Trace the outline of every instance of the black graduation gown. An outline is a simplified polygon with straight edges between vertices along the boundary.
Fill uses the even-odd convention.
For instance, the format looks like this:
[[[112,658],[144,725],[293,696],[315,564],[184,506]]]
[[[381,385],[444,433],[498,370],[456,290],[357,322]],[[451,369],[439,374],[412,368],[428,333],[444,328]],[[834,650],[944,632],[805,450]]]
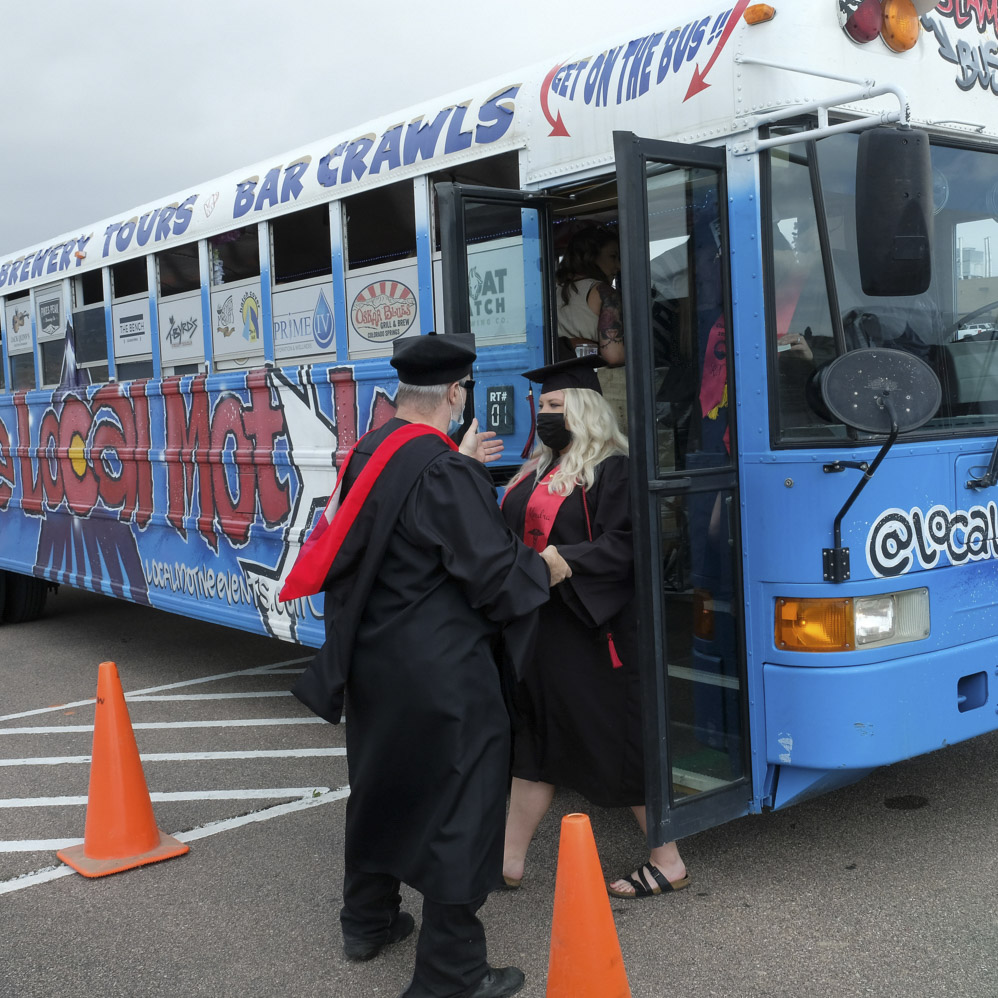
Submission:
[[[346,813],[345,858],[349,869],[393,875],[438,903],[465,904],[480,899],[500,883],[510,749],[510,726],[492,646],[504,622],[530,614],[548,598],[548,571],[539,556],[520,543],[502,521],[488,474],[478,461],[446,450],[423,468],[403,505],[393,529],[356,627],[346,690],[346,736],[351,793]],[[375,446],[401,422],[394,420],[368,437]],[[347,482],[360,470],[366,445],[353,459]]]
[[[561,504],[549,537],[573,570],[573,576],[552,589],[551,600],[542,607],[534,655],[516,691],[518,721],[514,735],[513,776],[572,788],[600,807],[644,804],[640,687],[636,653],[636,625],[633,606],[634,578],[627,459],[618,455],[601,463],[592,489],[586,495],[593,537],[589,542],[581,489],[577,488]],[[526,505],[536,482],[532,475],[507,493],[502,509],[506,522],[522,537]],[[623,667],[613,668],[606,632],[610,631]]]

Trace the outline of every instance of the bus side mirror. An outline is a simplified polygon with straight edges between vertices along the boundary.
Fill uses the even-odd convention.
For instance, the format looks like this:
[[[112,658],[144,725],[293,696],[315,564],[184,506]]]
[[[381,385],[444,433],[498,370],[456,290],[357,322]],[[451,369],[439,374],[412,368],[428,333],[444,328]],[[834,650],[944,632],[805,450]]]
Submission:
[[[905,296],[919,294],[928,289],[931,277],[931,254],[933,216],[931,163],[928,135],[917,129],[875,127],[862,132],[859,137],[856,173],[856,222],[858,257],[862,290],[868,296]]]

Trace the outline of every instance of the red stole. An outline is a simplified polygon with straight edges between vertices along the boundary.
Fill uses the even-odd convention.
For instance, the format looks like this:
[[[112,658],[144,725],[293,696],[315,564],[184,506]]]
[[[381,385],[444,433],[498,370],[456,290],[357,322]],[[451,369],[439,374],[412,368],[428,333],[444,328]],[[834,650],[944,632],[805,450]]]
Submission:
[[[526,545],[540,552],[546,548],[552,527],[561,505],[568,496],[552,493],[548,488],[557,468],[550,471],[535,487],[528,501],[525,513],[524,532],[523,540]]]
[[[352,486],[344,502],[340,506],[340,496],[345,473],[360,441],[352,448],[341,467],[334,490],[321,517],[301,548],[295,562],[279,595],[280,602],[284,602],[320,592],[337,554],[379,476],[393,456],[409,441],[425,435],[437,435],[454,451],[457,447],[449,437],[429,425],[420,423],[409,423],[391,432],[374,452]]]

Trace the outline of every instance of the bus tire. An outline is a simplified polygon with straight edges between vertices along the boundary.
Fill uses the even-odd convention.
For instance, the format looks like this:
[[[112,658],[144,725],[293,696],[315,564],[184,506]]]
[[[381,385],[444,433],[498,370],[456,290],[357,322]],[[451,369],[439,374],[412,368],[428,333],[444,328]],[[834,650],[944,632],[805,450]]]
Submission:
[[[23,623],[38,619],[44,610],[49,585],[46,580],[20,574],[7,572],[6,577],[6,591],[3,604],[3,620],[8,623]]]

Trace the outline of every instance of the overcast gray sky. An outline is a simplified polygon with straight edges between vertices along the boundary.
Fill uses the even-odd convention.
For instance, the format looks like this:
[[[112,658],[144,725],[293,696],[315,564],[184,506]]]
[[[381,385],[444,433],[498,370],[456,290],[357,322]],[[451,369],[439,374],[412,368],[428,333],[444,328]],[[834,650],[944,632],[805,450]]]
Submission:
[[[4,2],[0,20],[3,37],[3,96],[0,102],[0,255],[22,248],[437,95],[587,45],[598,46],[606,35],[649,22],[656,8],[646,0],[508,0],[470,4],[433,0],[34,0],[30,3]],[[675,0],[658,7],[664,16]]]

